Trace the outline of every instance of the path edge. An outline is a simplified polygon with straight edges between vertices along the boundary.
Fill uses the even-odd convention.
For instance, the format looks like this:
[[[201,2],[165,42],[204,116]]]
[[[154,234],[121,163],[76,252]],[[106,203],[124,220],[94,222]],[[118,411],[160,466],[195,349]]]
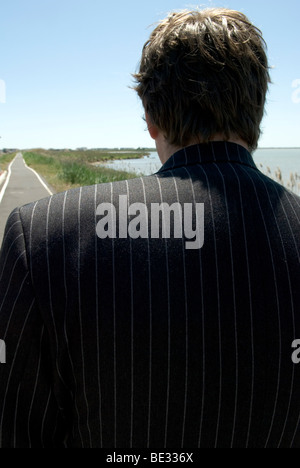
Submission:
[[[8,167],[8,169],[5,180],[4,184],[0,192],[0,205],[1,203],[3,198],[7,187],[10,179],[11,173],[11,167],[15,160],[17,156],[17,154],[10,163]]]
[[[54,194],[43,180],[39,174],[33,169],[27,165],[22,153],[22,158],[24,162],[25,167],[31,171],[35,174],[39,181],[47,191],[51,197]],[[1,199],[0,201],[1,203]]]

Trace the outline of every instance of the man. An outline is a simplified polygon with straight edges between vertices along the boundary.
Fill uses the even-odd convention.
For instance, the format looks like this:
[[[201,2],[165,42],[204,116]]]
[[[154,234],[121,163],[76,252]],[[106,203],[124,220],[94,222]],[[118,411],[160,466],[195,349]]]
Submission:
[[[155,141],[163,166],[156,175],[133,180],[72,190],[15,210],[8,220],[0,261],[0,337],[6,344],[6,364],[0,366],[0,446],[5,447],[104,447],[108,448],[295,447],[300,445],[298,434],[300,410],[300,368],[292,360],[294,339],[300,338],[300,265],[300,199],[260,173],[250,154],[257,145],[269,79],[265,45],[259,30],[241,13],[224,9],[172,13],[159,24],[144,47],[139,72],[135,75],[137,91],[144,105],[149,131]]]

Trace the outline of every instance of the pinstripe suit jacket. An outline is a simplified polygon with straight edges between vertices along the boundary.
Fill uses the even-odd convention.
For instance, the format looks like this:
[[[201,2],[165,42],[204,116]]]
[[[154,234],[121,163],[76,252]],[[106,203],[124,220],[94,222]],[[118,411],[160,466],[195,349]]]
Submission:
[[[0,338],[6,342],[7,364],[0,364],[0,447],[140,447],[144,448],[215,447],[299,447],[300,387],[300,367],[292,363],[292,341],[300,336],[300,199],[258,171],[249,152],[237,144],[218,142],[212,144],[191,146],[173,155],[156,175],[127,181],[71,190],[14,210],[8,221],[0,258]],[[118,207],[119,195],[128,195],[128,203],[143,202],[149,207],[151,203],[205,203],[205,239],[200,250],[185,250],[183,239],[99,239],[96,234],[96,207],[105,201]]]

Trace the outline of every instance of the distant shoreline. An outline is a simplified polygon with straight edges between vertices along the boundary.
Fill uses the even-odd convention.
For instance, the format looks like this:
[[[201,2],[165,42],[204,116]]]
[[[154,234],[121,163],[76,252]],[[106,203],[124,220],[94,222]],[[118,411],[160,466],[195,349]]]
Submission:
[[[145,156],[149,153],[157,152],[156,148],[126,148],[122,149],[114,148],[85,148],[81,151],[85,152],[94,151],[106,152],[113,155],[120,154],[120,155],[133,154],[138,154],[143,158],[143,151]],[[19,151],[23,152],[36,151],[38,150],[43,151],[50,151],[61,152],[65,151],[72,152],[76,152],[80,150],[78,149],[63,148],[59,149],[58,148],[48,149],[43,148],[25,149],[23,148],[22,150],[12,149],[0,149],[0,156],[6,154],[15,153]],[[300,146],[298,147],[259,147],[253,152],[264,150],[300,150]]]
[[[296,150],[300,150],[300,147],[259,147],[254,151],[260,150],[271,149],[290,150],[294,149]]]

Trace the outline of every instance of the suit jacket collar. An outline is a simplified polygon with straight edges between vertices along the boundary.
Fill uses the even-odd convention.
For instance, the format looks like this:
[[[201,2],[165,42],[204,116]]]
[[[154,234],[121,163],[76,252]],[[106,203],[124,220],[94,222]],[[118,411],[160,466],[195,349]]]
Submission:
[[[183,166],[208,163],[217,163],[226,162],[243,164],[252,168],[257,169],[252,156],[243,146],[233,143],[222,141],[218,141],[216,142],[211,142],[207,144],[199,144],[186,147],[173,154],[161,168],[158,172],[159,173],[175,169]]]

